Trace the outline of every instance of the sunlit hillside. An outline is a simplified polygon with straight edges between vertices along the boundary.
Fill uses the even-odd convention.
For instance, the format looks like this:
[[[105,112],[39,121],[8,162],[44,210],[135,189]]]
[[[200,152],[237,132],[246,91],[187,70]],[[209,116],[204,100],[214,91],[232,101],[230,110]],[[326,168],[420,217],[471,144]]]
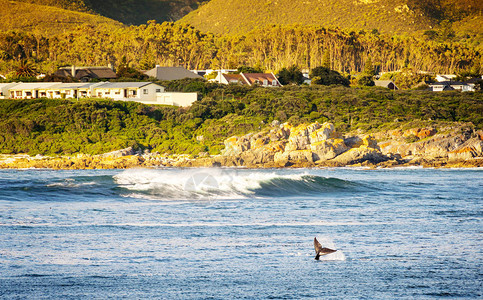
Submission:
[[[195,11],[184,17],[181,22],[190,24],[203,31],[208,31],[218,34],[236,34],[243,33],[267,24],[292,24],[319,25],[327,27],[335,27],[359,30],[371,30],[376,29],[380,32],[393,34],[422,32],[437,28],[443,19],[449,19],[450,23],[464,18],[468,16],[480,16],[483,8],[483,0],[428,0],[424,1],[402,0],[385,1],[381,0],[212,0]],[[481,32],[483,25],[479,19],[477,24],[472,23],[471,26]],[[463,28],[469,26],[463,20],[459,26]],[[471,22],[471,18],[466,21]]]
[[[89,24],[95,26],[100,25],[118,27],[122,26],[122,24],[111,19],[104,17],[83,12],[68,10],[56,7],[43,5],[32,4],[18,1],[0,0],[0,31],[14,30],[18,30],[30,32],[38,32],[44,35],[51,35],[60,33],[71,30],[76,27],[83,24]]]
[[[95,13],[118,21],[127,24],[143,24],[150,20],[155,20],[158,22],[178,20],[199,6],[198,4],[208,0],[138,0],[134,1],[130,0],[17,0],[24,2],[52,6],[72,10]]]

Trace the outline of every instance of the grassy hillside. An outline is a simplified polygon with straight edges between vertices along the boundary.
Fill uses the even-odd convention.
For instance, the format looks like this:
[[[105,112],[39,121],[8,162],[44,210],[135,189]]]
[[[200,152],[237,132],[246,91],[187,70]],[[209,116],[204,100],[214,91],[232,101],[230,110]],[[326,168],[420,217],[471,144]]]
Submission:
[[[392,34],[396,33],[423,32],[434,28],[444,19],[454,22],[469,16],[478,16],[483,9],[483,1],[475,0],[427,0],[423,1],[403,0],[386,1],[380,0],[307,0],[212,0],[195,11],[184,17],[180,22],[188,23],[203,31],[221,34],[236,34],[243,33],[268,24],[290,24],[319,25],[327,27],[335,27],[359,30],[371,30],[376,29],[380,32]],[[478,19],[479,24],[472,24],[478,31],[482,31],[483,24]],[[471,18],[466,21],[471,22]],[[464,23],[459,26],[464,27]]]
[[[130,0],[17,0],[24,2],[57,7],[72,10],[95,13],[118,21],[127,24],[134,24],[136,25],[143,24],[150,20],[156,20],[157,22],[170,21],[174,21],[179,19],[198,7],[199,3],[203,2],[208,0],[138,0],[134,1]]]
[[[19,30],[29,32],[38,32],[47,35],[52,35],[71,30],[83,24],[89,24],[95,26],[100,25],[104,26],[121,27],[122,24],[113,20],[103,17],[82,12],[63,9],[58,7],[34,4],[18,1],[0,0],[0,31]]]
[[[396,128],[407,122],[429,125],[439,122],[473,122],[478,129],[483,127],[483,93],[463,93],[457,92],[439,93],[415,91],[395,92],[380,88],[308,87],[288,87],[274,89],[228,86],[206,83],[198,88],[204,95],[203,100],[195,102],[189,109],[163,106],[149,106],[138,103],[95,99],[78,101],[42,99],[38,100],[0,100],[0,153],[59,154],[83,153],[96,154],[133,146],[161,152],[197,154],[206,151],[216,154],[223,148],[223,140],[228,137],[258,131],[275,119],[293,124],[331,121],[342,133],[354,130],[371,131]],[[187,90],[193,81],[180,81],[177,90]],[[203,142],[197,141],[196,136],[204,136]]]

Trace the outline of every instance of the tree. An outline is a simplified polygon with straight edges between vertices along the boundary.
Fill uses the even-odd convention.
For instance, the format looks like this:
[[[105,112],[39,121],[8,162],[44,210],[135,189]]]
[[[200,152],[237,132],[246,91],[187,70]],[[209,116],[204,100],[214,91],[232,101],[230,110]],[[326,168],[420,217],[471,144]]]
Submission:
[[[366,75],[371,76],[375,75],[375,70],[372,61],[373,60],[369,57],[366,62],[365,64],[363,73]]]
[[[312,84],[321,85],[340,85],[349,86],[350,84],[350,80],[343,76],[338,72],[324,67],[317,67],[313,69],[312,69],[310,73],[310,77],[312,78]]]
[[[278,72],[277,76],[279,80],[282,85],[292,84],[296,84],[298,85],[303,83],[304,82],[303,75],[299,68],[295,65],[290,66],[292,67],[287,68],[283,68]]]
[[[265,71],[260,67],[240,66],[237,71],[237,72],[234,73],[262,73]]]
[[[322,67],[329,69],[331,69],[331,60],[330,53],[329,49],[326,49],[323,55],[322,60]]]
[[[357,80],[357,84],[361,86],[374,86],[375,84],[375,83],[372,76],[363,74],[364,75],[359,76]]]

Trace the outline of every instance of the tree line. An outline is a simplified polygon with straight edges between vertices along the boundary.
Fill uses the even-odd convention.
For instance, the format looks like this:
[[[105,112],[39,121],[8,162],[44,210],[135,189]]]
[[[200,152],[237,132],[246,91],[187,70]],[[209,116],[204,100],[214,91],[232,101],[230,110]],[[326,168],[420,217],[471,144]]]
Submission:
[[[199,31],[190,26],[170,22],[158,23],[151,21],[144,25],[118,28],[88,25],[81,26],[74,30],[50,37],[44,36],[39,32],[9,31],[0,33],[0,71],[4,73],[13,72],[20,61],[28,61],[33,64],[39,72],[52,73],[61,65],[105,65],[111,63],[117,66],[122,62],[137,70],[146,70],[156,65],[183,66],[189,69],[202,69],[235,68],[242,65],[247,65],[274,72],[295,65],[302,69],[312,69],[324,65],[324,55],[329,54],[329,64],[331,69],[346,73],[355,73],[363,71],[367,61],[370,60],[377,72],[392,72],[407,68],[417,71],[423,71],[439,73],[454,73],[472,69],[480,69],[482,56],[474,47],[463,42],[446,42],[408,36],[391,36],[380,34],[376,31],[354,31],[338,29],[331,29],[315,26],[270,26],[252,31],[244,35],[228,37],[221,37]]]

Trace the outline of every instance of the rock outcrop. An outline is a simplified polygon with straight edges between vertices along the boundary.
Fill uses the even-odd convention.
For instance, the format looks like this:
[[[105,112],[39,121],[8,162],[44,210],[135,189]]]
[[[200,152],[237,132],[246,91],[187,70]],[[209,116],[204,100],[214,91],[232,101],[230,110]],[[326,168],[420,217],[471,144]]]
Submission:
[[[356,133],[343,135],[337,132],[331,123],[316,123],[293,126],[287,123],[280,124],[274,121],[271,128],[261,132],[231,137],[224,141],[225,148],[220,155],[210,156],[206,153],[201,153],[198,158],[193,158],[188,155],[173,155],[144,152],[136,152],[132,147],[99,155],[84,155],[53,157],[18,155],[0,155],[0,168],[40,168],[63,169],[103,169],[165,166],[166,167],[240,167],[261,168],[284,167],[326,167],[349,166],[385,167],[418,165],[428,167],[483,167],[483,131],[474,131],[472,124],[455,124],[440,128],[432,127],[388,130],[375,133],[371,135]]]

